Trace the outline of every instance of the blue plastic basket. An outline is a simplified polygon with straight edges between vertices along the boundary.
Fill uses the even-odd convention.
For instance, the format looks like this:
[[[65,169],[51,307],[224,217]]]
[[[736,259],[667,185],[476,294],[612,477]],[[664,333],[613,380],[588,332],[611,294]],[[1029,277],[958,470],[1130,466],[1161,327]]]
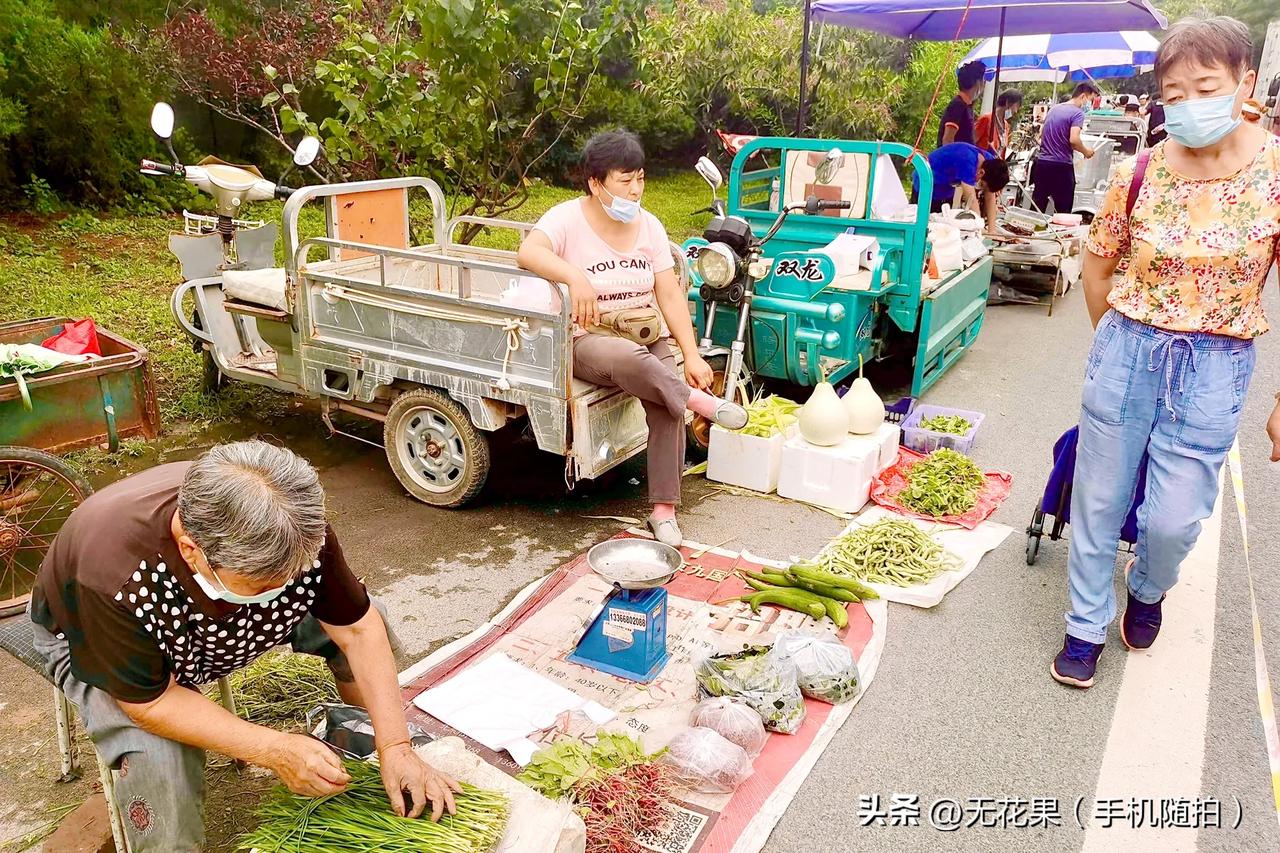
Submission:
[[[929,453],[939,448],[949,448],[966,455],[970,455],[979,428],[984,418],[982,413],[924,404],[919,404],[903,423],[903,444],[910,449],[922,453]],[[934,432],[920,427],[921,421],[939,415],[953,415],[965,418],[971,425],[970,430],[964,435]]]

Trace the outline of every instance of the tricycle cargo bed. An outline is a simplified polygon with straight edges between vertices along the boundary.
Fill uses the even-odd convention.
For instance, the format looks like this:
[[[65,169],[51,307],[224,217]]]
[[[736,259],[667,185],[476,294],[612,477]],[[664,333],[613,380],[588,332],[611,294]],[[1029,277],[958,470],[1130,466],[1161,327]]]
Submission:
[[[25,446],[54,451],[65,451],[102,444],[115,448],[123,437],[155,438],[161,425],[147,349],[99,327],[97,331],[103,357],[24,377],[30,393],[32,408],[25,408],[17,383],[13,379],[0,380],[0,444]],[[0,344],[37,344],[61,331],[68,318],[45,318],[0,324]]]

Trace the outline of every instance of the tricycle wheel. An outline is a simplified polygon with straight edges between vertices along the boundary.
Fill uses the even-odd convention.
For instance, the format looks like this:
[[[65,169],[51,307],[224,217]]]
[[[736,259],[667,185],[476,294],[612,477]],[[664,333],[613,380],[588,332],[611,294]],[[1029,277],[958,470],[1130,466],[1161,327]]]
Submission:
[[[712,422],[708,419],[695,414],[687,426],[687,455],[694,460],[700,461],[706,458],[709,444]],[[728,357],[725,355],[711,356],[707,361],[714,374],[712,393],[719,397],[724,392],[724,378]],[[743,394],[743,389],[741,383],[733,399],[744,405],[755,392],[755,383],[745,367],[738,380],[745,385],[746,398]]]
[[[485,484],[490,468],[489,438],[474,427],[462,406],[440,391],[425,388],[406,391],[399,395],[389,408],[384,428],[384,444],[389,464],[402,486],[416,499],[435,506],[454,508],[463,506],[475,498]]]
[[[92,493],[93,489],[79,472],[57,457],[31,448],[0,446],[0,619],[20,613],[26,608],[38,570],[53,540],[71,512]]]
[[[214,395],[221,391],[226,384],[226,379],[209,349],[201,348],[202,372],[201,390],[205,395]]]

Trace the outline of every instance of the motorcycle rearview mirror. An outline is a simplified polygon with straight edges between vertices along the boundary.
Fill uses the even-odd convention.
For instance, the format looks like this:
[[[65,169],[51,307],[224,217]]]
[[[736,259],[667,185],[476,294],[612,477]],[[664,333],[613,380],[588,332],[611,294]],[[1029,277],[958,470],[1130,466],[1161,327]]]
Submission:
[[[167,142],[172,138],[175,118],[173,109],[168,103],[158,102],[154,105],[150,120],[151,128],[158,138]]]
[[[701,175],[711,188],[713,193],[716,192],[723,183],[722,175],[716,165],[708,157],[704,156],[699,158],[695,167],[696,171]]]
[[[311,165],[315,160],[319,153],[321,145],[320,141],[317,137],[308,135],[301,140],[295,150],[293,158],[294,164],[300,167],[305,167]]]
[[[844,166],[844,153],[836,148],[831,148],[815,170],[815,182],[822,185],[827,185],[831,183],[840,169]]]

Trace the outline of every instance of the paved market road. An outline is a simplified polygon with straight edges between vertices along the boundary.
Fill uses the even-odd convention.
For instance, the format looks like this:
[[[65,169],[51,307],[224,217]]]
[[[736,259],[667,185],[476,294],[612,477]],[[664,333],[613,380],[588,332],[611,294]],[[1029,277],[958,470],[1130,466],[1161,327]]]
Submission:
[[[1062,640],[1067,542],[1046,543],[1035,568],[1025,565],[1022,531],[1044,484],[1052,442],[1075,421],[1089,332],[1082,296],[1073,292],[1052,319],[1033,308],[995,307],[973,351],[930,393],[930,401],[986,412],[976,455],[981,463],[1013,472],[1015,491],[995,517],[1017,532],[932,612],[891,606],[886,652],[875,682],[817,766],[768,843],[767,851],[1127,851],[1276,851],[1280,844],[1256,702],[1248,597],[1238,525],[1229,496],[1185,570],[1189,577],[1169,598],[1167,631],[1149,654],[1127,653],[1113,627],[1095,688],[1082,693],[1052,683],[1046,669]],[[1280,663],[1280,588],[1273,568],[1280,537],[1277,503],[1280,469],[1267,462],[1270,447],[1263,430],[1280,378],[1280,339],[1264,337],[1241,433],[1258,595],[1272,673]],[[1127,832],[1077,828],[1072,812],[1082,796],[1086,823],[1098,797],[1104,810],[1134,798],[1182,798],[1220,803],[1224,828],[1235,822],[1238,802],[1244,813],[1240,828]],[[938,798],[1057,799],[1064,825],[1053,829],[963,828],[946,834],[928,826],[928,809]],[[859,796],[879,796],[886,807],[894,793],[918,796],[926,816],[918,828],[859,826]],[[1267,302],[1271,316],[1277,317],[1274,285]]]
[[[1045,543],[1037,566],[1025,565],[1023,531],[1047,474],[1052,443],[1075,421],[1089,332],[1081,294],[1073,292],[1050,319],[1041,308],[993,307],[976,346],[929,395],[929,400],[987,413],[976,455],[983,465],[1012,472],[1014,491],[996,517],[1016,532],[940,605],[928,612],[891,604],[886,650],[876,679],[801,789],[764,848],[769,853],[869,851],[1126,851],[1280,851],[1255,696],[1248,603],[1238,526],[1230,502],[1207,530],[1168,606],[1169,625],[1149,655],[1128,654],[1113,631],[1095,688],[1081,693],[1056,685],[1046,671],[1064,633],[1066,542]],[[617,529],[616,522],[585,519],[586,515],[639,515],[644,509],[631,467],[614,481],[550,500],[562,473],[559,461],[523,445],[495,449],[496,471],[480,508],[459,512],[430,510],[405,497],[395,484],[380,451],[340,440],[323,443],[313,417],[300,410],[295,423],[274,424],[271,431],[319,464],[348,559],[386,601],[405,646],[404,666],[485,621],[525,585]],[[1272,568],[1280,545],[1280,466],[1269,465],[1263,426],[1280,383],[1280,331],[1264,337],[1241,436],[1264,629],[1273,672],[1280,677],[1280,582]],[[0,843],[40,823],[56,762],[45,692],[36,676],[0,660],[0,711],[20,735],[0,739],[0,780],[17,797],[0,797]],[[683,524],[688,537],[777,557],[814,553],[843,523],[811,508],[751,498],[716,496],[690,481]],[[1225,826],[1244,808],[1241,828],[1132,833],[1078,828],[1073,812],[1080,797],[1087,820],[1097,797],[1123,809],[1131,798],[1217,800]],[[996,804],[1000,799],[1058,805],[1063,825],[1045,829],[964,827],[945,833],[928,826],[929,808],[941,798]],[[886,810],[895,794],[917,798],[923,813],[919,827],[860,826],[860,797],[878,797]],[[222,822],[237,827],[252,798],[215,790]],[[1280,318],[1274,285],[1269,287],[1268,312]],[[199,447],[169,453],[178,459]]]

